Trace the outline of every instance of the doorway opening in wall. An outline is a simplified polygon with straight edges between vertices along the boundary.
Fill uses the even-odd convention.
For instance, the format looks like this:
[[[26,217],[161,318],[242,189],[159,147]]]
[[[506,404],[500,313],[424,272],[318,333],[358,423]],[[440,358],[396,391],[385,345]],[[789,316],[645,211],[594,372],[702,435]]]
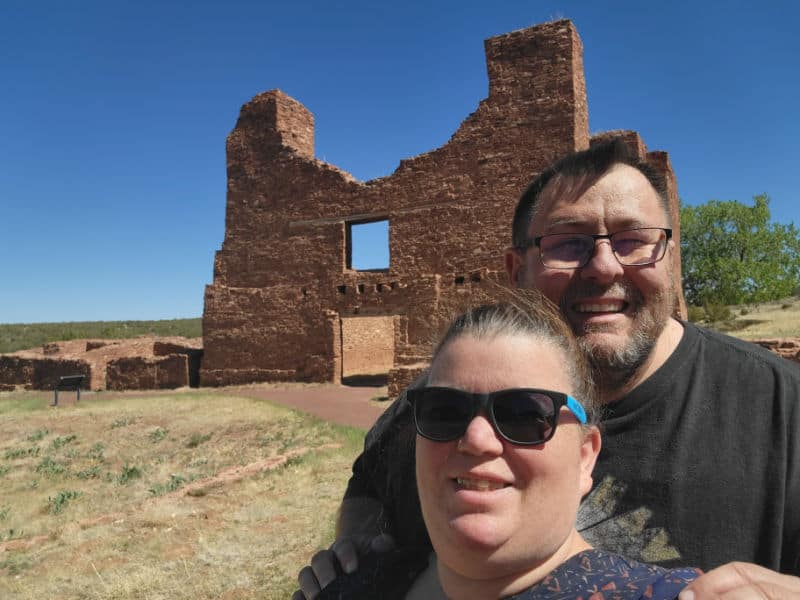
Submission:
[[[389,372],[394,364],[394,316],[353,316],[341,318],[342,366],[342,384],[356,386],[373,386],[378,387],[387,385]]]
[[[389,219],[379,219],[380,220],[358,221],[348,222],[346,236],[346,265],[348,269],[360,271],[385,271],[389,269],[390,262],[389,245]]]

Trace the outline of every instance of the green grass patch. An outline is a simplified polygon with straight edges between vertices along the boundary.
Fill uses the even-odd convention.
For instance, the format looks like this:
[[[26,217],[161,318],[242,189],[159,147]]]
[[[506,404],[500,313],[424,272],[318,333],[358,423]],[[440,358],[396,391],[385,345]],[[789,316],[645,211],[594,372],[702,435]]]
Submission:
[[[149,492],[154,496],[161,496],[181,488],[187,482],[186,478],[180,475],[171,474],[169,481],[163,484],[159,484],[149,489]]]
[[[81,470],[76,473],[76,477],[83,480],[92,479],[100,479],[102,472],[100,467],[96,465],[96,466]]]
[[[56,450],[64,446],[73,442],[77,439],[77,436],[73,434],[66,436],[60,436],[55,438],[51,443],[51,448]]]
[[[135,423],[137,419],[135,416],[127,416],[116,419],[112,422],[111,427],[112,429],[117,428],[126,427],[131,425]]]
[[[54,394],[50,393],[33,394],[29,393],[17,394],[11,391],[7,397],[5,392],[0,392],[0,416],[9,416],[14,414],[29,413],[41,410],[47,408],[52,400]]]
[[[190,436],[186,443],[186,448],[195,448],[211,439],[212,435],[211,433],[206,434],[202,434],[195,432],[190,435]]]
[[[31,457],[35,457],[39,455],[40,451],[40,447],[30,447],[28,448],[14,448],[6,450],[4,454],[4,458],[10,460]]]
[[[95,442],[89,450],[86,455],[89,458],[96,461],[101,462],[105,461],[104,451],[105,453],[105,445],[101,442]]]
[[[59,514],[66,508],[70,501],[79,497],[83,494],[76,491],[62,490],[57,493],[56,496],[48,498],[48,502],[49,512],[52,514]]]
[[[125,485],[129,483],[135,479],[141,478],[142,474],[141,470],[136,466],[125,463],[116,479],[120,485]]]
[[[35,472],[50,476],[56,476],[65,474],[67,472],[67,468],[64,464],[54,460],[50,456],[46,456],[35,468]]]
[[[35,442],[40,441],[50,432],[46,429],[39,429],[29,435],[26,439],[30,442]]]
[[[25,555],[18,553],[7,553],[7,558],[0,559],[0,573],[5,572],[10,576],[18,576],[31,567],[31,560]]]
[[[148,437],[152,443],[157,443],[165,439],[169,431],[161,427],[157,427],[157,428],[153,430],[148,433]]]

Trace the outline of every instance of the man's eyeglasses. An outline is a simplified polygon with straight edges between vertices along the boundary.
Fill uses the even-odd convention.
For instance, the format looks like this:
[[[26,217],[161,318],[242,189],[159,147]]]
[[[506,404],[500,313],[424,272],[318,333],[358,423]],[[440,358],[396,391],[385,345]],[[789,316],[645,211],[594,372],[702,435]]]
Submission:
[[[598,240],[608,239],[615,257],[622,266],[638,266],[650,264],[660,261],[665,255],[668,240],[672,238],[672,228],[636,228],[616,232],[611,234],[595,234],[563,233],[540,236],[529,239],[517,249],[523,251],[532,246],[538,247],[541,262],[545,267],[555,269],[578,269],[588,264],[594,254],[595,246]]]
[[[433,441],[444,442],[456,440],[464,435],[470,423],[480,410],[484,411],[495,430],[503,439],[518,445],[534,445],[541,444],[551,439],[555,433],[561,407],[566,406],[583,425],[587,422],[585,410],[579,402],[567,394],[540,389],[524,388],[509,389],[480,394],[447,387],[426,387],[407,390],[407,398],[413,407],[416,427],[418,434]]]

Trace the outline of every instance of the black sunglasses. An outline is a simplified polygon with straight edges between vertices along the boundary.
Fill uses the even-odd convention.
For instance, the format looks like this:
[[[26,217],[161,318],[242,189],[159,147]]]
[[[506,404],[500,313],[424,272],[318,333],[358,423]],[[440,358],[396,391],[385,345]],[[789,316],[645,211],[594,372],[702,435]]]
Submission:
[[[561,407],[566,406],[583,425],[587,422],[585,410],[579,402],[567,394],[547,390],[527,388],[506,389],[483,394],[445,387],[426,387],[407,390],[407,398],[413,407],[416,427],[418,434],[433,441],[444,442],[456,440],[464,435],[470,423],[480,410],[484,411],[495,430],[503,439],[518,445],[540,445],[552,438],[555,432]]]

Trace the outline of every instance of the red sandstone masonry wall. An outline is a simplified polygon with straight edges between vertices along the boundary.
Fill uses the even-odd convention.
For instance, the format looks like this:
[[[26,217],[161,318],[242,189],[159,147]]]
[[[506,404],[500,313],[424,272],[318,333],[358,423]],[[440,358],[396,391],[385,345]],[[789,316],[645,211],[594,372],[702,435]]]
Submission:
[[[773,339],[755,340],[753,343],[757,344],[786,359],[796,363],[800,363],[800,338],[783,338],[781,339]]]
[[[9,355],[0,355],[0,383],[7,389],[12,389],[17,386],[27,389],[44,390],[42,389],[53,390],[55,385],[61,376],[78,375],[82,374],[86,377],[84,386],[88,389],[91,378],[91,368],[87,362],[79,360],[47,358],[32,358]]]
[[[201,381],[206,386],[271,380],[340,381],[343,366],[341,320],[354,316],[391,317],[395,323],[394,344],[395,370],[413,372],[425,360],[447,314],[465,303],[472,290],[485,286],[489,276],[502,280],[503,251],[510,244],[510,225],[516,201],[528,182],[555,158],[590,145],[581,42],[570,21],[557,21],[491,38],[484,42],[490,93],[464,121],[445,146],[403,161],[392,175],[363,183],[337,168],[313,158],[313,116],[298,102],[277,90],[258,95],[242,107],[238,123],[227,139],[228,184],[225,239],[214,260],[214,282],[206,288],[203,322],[204,353]],[[347,224],[385,219],[389,221],[390,267],[385,271],[360,272],[347,268]],[[408,376],[397,372],[391,378],[396,382]]]
[[[172,389],[189,385],[189,377],[188,356],[181,354],[170,355],[151,358],[147,357],[136,357],[120,358],[109,362],[106,371],[106,385],[108,390],[136,390],[159,389]]]

